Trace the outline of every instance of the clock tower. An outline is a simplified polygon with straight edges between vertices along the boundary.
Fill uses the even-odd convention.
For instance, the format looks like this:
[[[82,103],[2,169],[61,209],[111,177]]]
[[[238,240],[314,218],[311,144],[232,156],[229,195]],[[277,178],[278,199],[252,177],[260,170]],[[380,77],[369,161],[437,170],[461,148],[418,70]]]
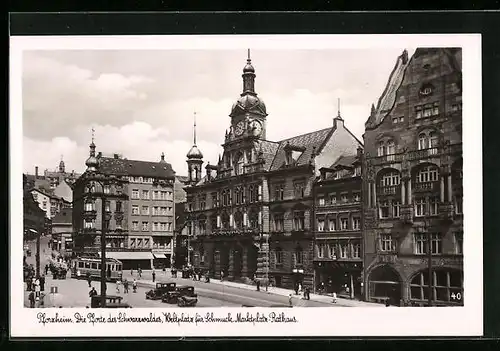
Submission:
[[[255,91],[255,69],[251,63],[250,52],[249,48],[247,62],[243,70],[242,79],[243,77],[243,91],[238,99],[233,105],[230,115],[231,119],[231,126],[230,131],[226,137],[226,141],[237,140],[246,137],[250,137],[265,140],[266,136],[266,119],[267,115],[265,103],[257,95]]]

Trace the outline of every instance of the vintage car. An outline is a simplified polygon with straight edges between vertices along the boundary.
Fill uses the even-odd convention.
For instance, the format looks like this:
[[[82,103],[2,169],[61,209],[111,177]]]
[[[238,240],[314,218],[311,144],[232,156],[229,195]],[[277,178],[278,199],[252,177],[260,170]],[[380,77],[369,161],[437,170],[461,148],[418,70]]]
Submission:
[[[197,300],[197,295],[194,291],[194,286],[190,286],[185,285],[181,286],[177,286],[175,290],[174,291],[170,291],[166,293],[162,296],[162,302],[164,302],[172,304],[179,303],[179,298],[181,297],[196,298],[196,302]]]
[[[103,308],[131,308],[131,306],[127,303],[122,302],[123,298],[122,296],[111,295],[107,295],[106,298],[106,304]],[[102,308],[102,298],[100,295],[96,295],[91,297],[91,308]]]
[[[156,300],[161,299],[164,294],[170,291],[175,291],[176,289],[176,283],[174,282],[157,282],[156,285],[155,289],[152,289],[147,292],[146,293],[146,299]]]

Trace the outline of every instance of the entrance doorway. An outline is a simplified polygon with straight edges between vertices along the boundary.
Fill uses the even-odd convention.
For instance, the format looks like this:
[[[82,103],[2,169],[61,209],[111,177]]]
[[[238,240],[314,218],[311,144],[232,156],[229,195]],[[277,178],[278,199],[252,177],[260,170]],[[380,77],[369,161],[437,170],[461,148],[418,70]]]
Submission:
[[[370,273],[369,278],[370,299],[375,300],[380,302],[388,300],[390,304],[399,306],[402,294],[402,286],[400,276],[394,269],[389,266],[382,266],[376,268]]]

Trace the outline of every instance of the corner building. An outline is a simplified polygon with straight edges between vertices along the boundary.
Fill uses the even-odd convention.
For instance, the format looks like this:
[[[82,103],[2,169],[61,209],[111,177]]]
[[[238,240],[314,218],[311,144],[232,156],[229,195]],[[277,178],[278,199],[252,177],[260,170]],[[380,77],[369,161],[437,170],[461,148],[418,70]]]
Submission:
[[[106,257],[118,259],[123,262],[123,269],[145,269],[170,267],[174,243],[174,192],[175,172],[162,154],[159,162],[151,162],[125,159],[116,154],[112,157],[106,157],[101,154],[95,155],[95,145],[93,141],[90,146],[90,157],[86,160],[87,169],[74,185],[73,202],[74,255],[100,255],[100,244],[102,229],[105,228],[106,244]],[[99,181],[92,180],[96,174],[104,178]],[[103,217],[102,197],[104,196],[105,205]]]
[[[364,268],[365,298],[374,302],[389,298],[397,304],[427,305],[429,296],[429,281],[430,277],[432,305],[463,305],[463,261],[462,242],[463,234],[462,185],[462,94],[461,49],[449,48],[418,48],[410,59],[405,50],[399,58],[376,108],[372,106],[371,114],[366,123],[364,137],[365,151],[363,168],[364,228]],[[431,261],[429,266],[429,250],[431,250]]]
[[[243,91],[232,107],[230,117],[230,126],[225,135],[222,155],[216,163],[205,165],[206,174],[201,176],[203,157],[195,142],[187,157],[189,179],[185,190],[187,194],[186,210],[188,233],[193,251],[193,263],[195,267],[207,270],[215,277],[220,277],[222,272],[225,278],[232,280],[246,280],[256,278],[264,283],[269,281],[276,286],[291,288],[298,283],[313,287],[313,185],[321,167],[329,166],[341,156],[356,155],[356,150],[362,144],[345,128],[343,119],[339,116],[334,119],[331,127],[297,136],[277,142],[266,140],[266,123],[268,115],[265,104],[255,91],[255,70],[249,57],[243,71]]]

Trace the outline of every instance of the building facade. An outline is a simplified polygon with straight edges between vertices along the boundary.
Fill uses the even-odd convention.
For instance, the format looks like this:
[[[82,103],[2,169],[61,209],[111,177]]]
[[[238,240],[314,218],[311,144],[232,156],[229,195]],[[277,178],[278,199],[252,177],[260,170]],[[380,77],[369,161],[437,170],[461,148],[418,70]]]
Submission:
[[[290,288],[299,283],[313,287],[313,237],[312,222],[313,200],[313,184],[321,168],[329,166],[342,155],[356,155],[356,150],[362,144],[345,128],[343,119],[339,116],[335,118],[331,127],[279,141],[266,140],[267,109],[255,90],[255,71],[249,57],[243,71],[243,91],[232,107],[230,115],[231,121],[225,136],[222,155],[216,163],[205,165],[205,174],[202,178],[203,156],[195,143],[187,155],[188,172],[186,212],[186,224],[193,251],[193,263],[195,267],[210,271],[216,277],[224,276],[234,280],[256,279],[276,285]]]
[[[174,203],[174,189],[175,173],[170,164],[166,162],[163,153],[159,162],[152,162],[129,160],[116,154],[112,157],[105,157],[100,153],[95,157],[95,145],[92,141],[90,155],[86,163],[88,167],[86,172],[74,183],[73,204],[73,224],[75,232],[74,243],[74,250],[79,254],[99,251],[100,243],[100,234],[104,224],[106,233],[107,256],[122,261],[124,269],[138,268],[147,269],[171,266],[175,214]],[[104,180],[99,183],[92,180],[95,174],[102,175],[113,181]],[[102,198],[105,202],[103,218]]]
[[[66,255],[70,256],[72,254],[73,244],[73,236],[72,213],[72,208],[63,208],[60,212],[56,214],[52,221],[51,225],[52,231],[52,249],[58,251],[64,256]]]
[[[51,189],[56,189],[63,181],[72,186],[76,180],[82,175],[73,171],[67,173],[65,167],[65,163],[62,158],[56,171],[52,171],[45,169],[43,178],[48,181],[50,185]],[[38,177],[38,167],[36,167],[35,177],[39,178]]]
[[[314,230],[315,240],[314,269],[316,286],[317,291],[330,293],[335,292],[339,295],[344,295],[350,298],[362,298],[362,265],[363,261],[362,244],[362,190],[361,163],[362,149],[360,148],[357,156],[340,157],[336,162],[329,167],[320,169],[320,176],[314,185],[314,214],[315,226]]]
[[[447,48],[418,48],[410,59],[406,51],[399,57],[384,92],[379,100],[377,107],[373,106],[365,127],[364,142],[365,150],[363,167],[364,217],[364,276],[367,300],[377,300],[389,298],[395,303],[426,305],[431,292],[432,305],[463,305],[463,262],[462,243],[463,231],[462,190],[462,94],[461,49]]]

